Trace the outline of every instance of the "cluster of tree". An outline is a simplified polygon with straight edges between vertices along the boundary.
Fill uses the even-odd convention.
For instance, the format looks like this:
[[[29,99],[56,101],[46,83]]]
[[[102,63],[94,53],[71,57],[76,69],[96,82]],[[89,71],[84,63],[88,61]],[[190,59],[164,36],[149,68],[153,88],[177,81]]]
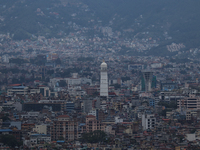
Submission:
[[[152,1],[144,0],[140,1],[136,0],[128,0],[124,1],[118,0],[108,0],[110,1],[104,0],[99,1],[87,0],[83,0],[96,14],[106,25],[111,20],[114,22],[112,27],[117,30],[123,29],[125,28],[129,28],[136,23],[140,23],[140,27],[134,26],[135,33],[142,32],[147,28],[150,30],[149,26],[153,24],[159,26],[157,27],[155,26],[152,30],[154,34],[159,33],[157,37],[161,38],[161,36],[164,31],[168,31],[169,35],[173,37],[171,40],[164,41],[160,43],[159,47],[156,48],[151,51],[151,54],[158,55],[162,55],[164,56],[174,54],[167,51],[166,45],[173,43],[171,42],[178,43],[184,43],[187,47],[191,47],[191,48],[200,46],[199,42],[198,42],[200,38],[198,28],[200,24],[200,21],[197,19],[200,14],[198,7],[199,5],[199,1],[192,1],[190,2],[186,0],[182,0],[181,2],[172,0],[164,1],[156,0]],[[142,18],[140,20],[136,19],[142,14]],[[161,30],[161,25],[164,30]],[[116,19],[113,21],[112,18]],[[176,9],[179,8],[179,10]],[[134,34],[133,33],[132,38]]]
[[[28,63],[29,61],[24,59],[18,58],[12,58],[8,61],[11,63],[19,64],[19,65],[24,63]]]
[[[65,35],[70,34],[68,33],[74,29],[69,29],[69,27],[67,23],[73,20],[74,23],[81,25],[86,26],[91,15],[90,13],[82,10],[83,9],[78,8],[74,5],[69,4],[65,6],[60,5],[60,1],[48,0],[44,0],[40,1],[38,0],[30,1],[32,0],[27,0],[22,2],[20,1],[15,1],[12,3],[1,1],[0,13],[5,17],[4,24],[0,25],[0,27],[1,31],[6,33],[8,32],[14,35],[13,39],[16,40],[28,39],[32,38],[32,34],[36,35],[42,35],[48,38],[54,37],[58,38]],[[71,16],[72,13],[76,12],[80,12],[80,11],[83,13],[79,13],[80,17],[76,19]],[[11,11],[6,11],[6,9],[1,6],[5,6],[7,8],[13,7]],[[59,5],[59,8],[54,6],[57,4]],[[40,10],[37,12],[38,7]],[[51,12],[55,12],[56,13],[51,13]]]
[[[89,20],[94,19],[94,23],[101,20],[101,26],[108,26],[112,19],[112,25],[109,25],[115,30],[122,31],[129,28],[134,28],[134,34],[130,33],[125,34],[124,37],[133,38],[135,34],[151,30],[152,35],[156,35],[157,38],[161,39],[164,31],[168,31],[169,35],[173,37],[171,40],[160,40],[159,46],[146,53],[148,55],[150,54],[166,56],[176,54],[168,52],[165,46],[173,43],[184,43],[188,48],[199,47],[200,31],[198,30],[200,25],[199,17],[200,13],[199,7],[200,1],[192,1],[182,0],[181,2],[172,0],[164,1],[156,0],[152,1],[146,0],[124,0],[126,1],[118,0],[84,0],[81,2],[89,6],[90,11],[86,11],[81,7],[77,7],[74,5],[69,4],[65,6],[59,5],[59,8],[55,7],[55,3],[60,4],[60,1],[56,2],[55,0],[45,0],[41,1],[37,0],[32,1],[28,0],[22,2],[11,0],[8,2],[4,1],[0,1],[0,12],[5,18],[4,22],[0,26],[1,32],[14,34],[14,39],[17,40],[32,38],[32,34],[36,35],[43,35],[48,38],[53,37],[59,37],[67,35],[69,32],[74,30],[68,23],[70,22],[75,23],[83,27],[93,25]],[[125,47],[122,47],[122,49],[119,53],[123,54],[140,55],[142,54]],[[90,36],[97,34],[95,30],[89,30],[87,34]],[[77,11],[77,16],[73,17],[70,15]],[[36,12],[37,8],[41,8],[39,12]],[[155,28],[149,28],[154,24]],[[12,10],[6,9],[12,7]],[[57,12],[55,14],[50,12]],[[85,61],[84,59],[79,61]]]
[[[46,62],[46,59],[44,59],[32,58],[31,60],[30,58],[30,63],[35,64],[39,66],[43,66],[42,65],[44,66]]]
[[[130,77],[121,77],[122,82],[129,80],[130,80]]]
[[[187,58],[176,58],[174,59],[170,59],[171,62],[176,63],[186,63],[191,61]]]
[[[83,133],[81,138],[80,139],[81,142],[91,143],[95,143],[102,142],[106,141],[106,136],[107,136],[105,132],[99,130],[95,130],[95,131],[88,133]]]
[[[4,117],[3,115],[0,119],[4,120],[2,121],[4,122],[8,120],[10,120],[9,115],[7,112],[5,115],[4,113]]]
[[[115,90],[122,88],[121,87],[121,85],[119,84],[114,84],[111,86],[114,86]]]
[[[170,101],[172,102],[167,103],[169,102],[162,102],[162,101],[157,104],[161,106],[165,106],[165,108],[168,108],[177,109],[177,106],[176,102]]]
[[[15,148],[16,146],[19,147],[22,145],[22,142],[18,142],[16,138],[12,135],[8,134],[5,135],[1,134],[0,137],[0,142],[3,143],[3,144],[8,146],[12,148]]]
[[[7,68],[5,69],[0,69],[1,74],[2,73],[6,73],[10,72],[15,73],[21,73],[19,72],[24,73],[28,73],[28,71],[23,69],[24,70],[21,70],[17,68],[9,68],[11,69]]]
[[[72,72],[73,73],[77,73],[80,72],[81,69],[79,68],[69,68],[64,70],[62,71],[64,72],[59,72],[59,73],[62,78],[71,77]]]

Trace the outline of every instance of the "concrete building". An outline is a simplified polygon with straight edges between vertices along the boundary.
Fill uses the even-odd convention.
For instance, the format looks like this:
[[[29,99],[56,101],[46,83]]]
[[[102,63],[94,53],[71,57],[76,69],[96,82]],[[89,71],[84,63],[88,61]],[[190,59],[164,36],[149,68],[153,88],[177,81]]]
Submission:
[[[40,86],[39,89],[41,94],[45,97],[49,97],[51,93],[50,89],[49,88],[49,87],[44,86]]]
[[[26,142],[25,142],[28,146],[32,145],[41,144],[45,142],[50,143],[51,142],[51,138],[50,135],[42,134],[34,134],[30,135],[30,141]]]
[[[73,111],[75,107],[75,106],[74,102],[67,102],[66,105],[66,111],[69,112]]]
[[[56,121],[53,121],[53,124],[50,129],[51,137],[52,140],[56,140],[63,139],[70,141],[77,140],[79,138],[78,129],[78,122],[72,119],[67,115],[60,115],[62,116],[58,116]]]
[[[196,95],[189,95],[189,97],[186,97],[182,99],[178,100],[177,101],[177,107],[180,109],[193,109],[197,110],[198,109],[199,111],[200,107],[200,98],[195,96]]]
[[[142,124],[143,130],[152,129],[155,127],[156,119],[153,114],[143,114],[142,117]]]
[[[25,95],[29,93],[28,89],[30,89],[28,87],[24,86],[15,86],[11,88],[10,87],[7,91],[7,94],[8,96],[12,96],[16,94],[17,95]]]
[[[96,130],[99,130],[104,131],[105,129],[105,125],[101,123],[101,122],[97,120],[95,116],[91,115],[88,115],[86,118],[86,132],[92,132]]]
[[[151,91],[152,81],[153,76],[153,72],[148,68],[147,69],[142,71],[144,80],[145,82],[145,90],[146,92]]]
[[[92,109],[92,99],[86,99],[84,100],[83,101],[83,110],[85,113],[89,113]]]
[[[46,124],[43,124],[39,125],[35,125],[35,128],[33,128],[33,132],[34,131],[40,134],[47,134],[47,125]]]
[[[2,58],[2,62],[5,63],[9,63],[9,56],[6,54],[7,55],[3,55]]]

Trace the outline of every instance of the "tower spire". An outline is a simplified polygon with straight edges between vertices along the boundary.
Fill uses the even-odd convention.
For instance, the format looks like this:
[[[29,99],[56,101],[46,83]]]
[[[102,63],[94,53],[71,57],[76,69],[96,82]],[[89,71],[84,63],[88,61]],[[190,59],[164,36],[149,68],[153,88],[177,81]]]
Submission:
[[[107,65],[103,59],[103,61],[101,65],[101,72],[100,87],[100,96],[103,97],[108,97],[108,82],[107,69]]]

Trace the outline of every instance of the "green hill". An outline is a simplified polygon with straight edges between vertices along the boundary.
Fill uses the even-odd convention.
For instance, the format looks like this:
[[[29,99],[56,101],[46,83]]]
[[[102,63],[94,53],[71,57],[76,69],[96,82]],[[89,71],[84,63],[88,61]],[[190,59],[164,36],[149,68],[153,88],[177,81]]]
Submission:
[[[149,51],[149,53],[157,53],[164,49],[168,44],[175,43],[184,43],[187,49],[190,48],[195,48],[200,46],[200,22],[199,18],[200,14],[200,1],[196,0],[118,0],[8,0],[10,1],[0,0],[0,33],[9,33],[13,35],[13,39],[18,40],[31,38],[34,35],[43,35],[48,38],[53,37],[62,37],[75,30],[72,27],[73,23],[81,27],[108,26],[112,27],[113,31],[122,31],[128,29],[132,29],[135,31],[121,36],[132,38],[140,32],[149,32],[152,36],[160,39],[159,46]],[[167,40],[164,40],[163,35],[166,31],[171,38]],[[92,31],[90,34],[94,34]]]
[[[93,9],[97,16],[102,19],[106,25],[113,16],[118,16],[119,20],[115,19],[112,26],[117,30],[125,28],[134,28],[136,33],[140,31],[145,31],[150,30],[148,27],[155,24],[155,28],[151,30],[156,33],[159,32],[163,34],[164,31],[168,31],[169,35],[173,37],[173,40],[168,42],[175,42],[184,43],[188,47],[199,47],[200,33],[199,27],[200,25],[200,20],[198,19],[200,15],[200,1],[194,0],[189,1],[187,0],[102,0],[98,1],[90,0],[83,0],[89,7]],[[141,14],[143,18],[140,21],[141,26],[137,28],[135,25],[136,20]]]

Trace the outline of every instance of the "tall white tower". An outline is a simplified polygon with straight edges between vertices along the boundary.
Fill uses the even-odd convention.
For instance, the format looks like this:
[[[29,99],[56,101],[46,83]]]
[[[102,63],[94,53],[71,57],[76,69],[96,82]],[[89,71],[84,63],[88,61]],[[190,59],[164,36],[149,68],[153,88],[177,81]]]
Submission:
[[[108,82],[107,69],[107,65],[104,60],[103,63],[101,65],[101,73],[100,88],[100,96],[104,97],[108,97]]]

